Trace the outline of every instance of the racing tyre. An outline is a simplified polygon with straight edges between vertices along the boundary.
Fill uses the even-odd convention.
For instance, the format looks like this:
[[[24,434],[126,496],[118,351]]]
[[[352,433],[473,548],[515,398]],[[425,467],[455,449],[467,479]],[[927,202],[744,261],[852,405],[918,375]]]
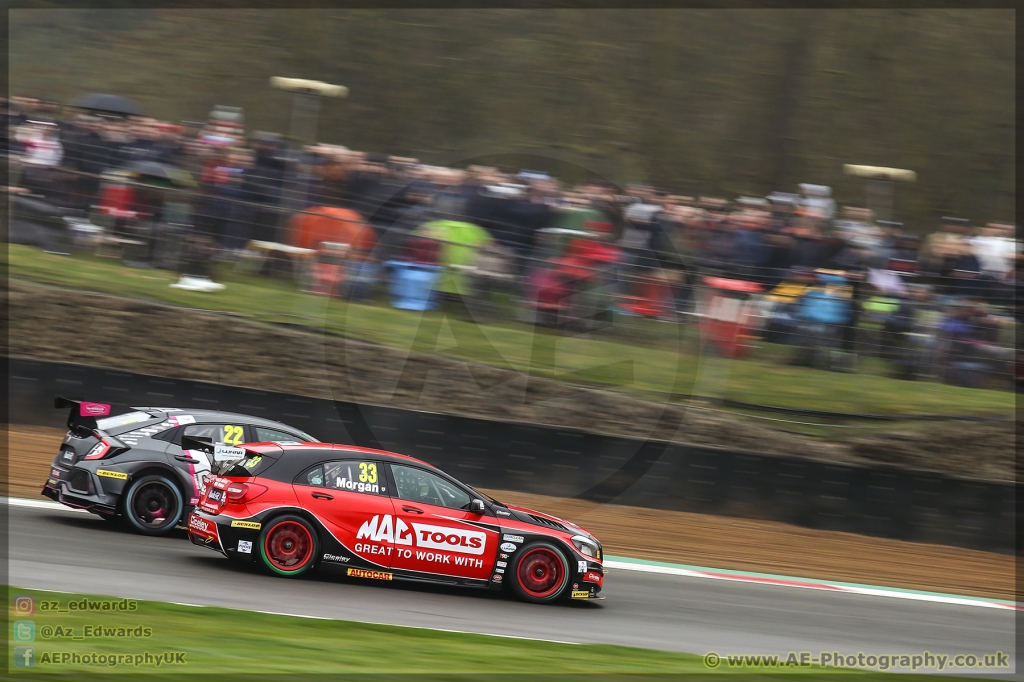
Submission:
[[[262,565],[273,574],[290,577],[301,575],[313,567],[319,551],[319,544],[316,531],[305,519],[294,515],[279,516],[265,524],[258,541]]]
[[[536,542],[523,547],[513,564],[512,577],[512,585],[517,596],[524,601],[535,603],[552,603],[565,594],[570,578],[567,561],[562,551],[553,544],[546,542]]]
[[[173,481],[161,474],[150,474],[135,480],[123,496],[122,514],[134,530],[146,535],[157,536],[166,534],[175,528],[182,515],[184,504],[181,491]]]

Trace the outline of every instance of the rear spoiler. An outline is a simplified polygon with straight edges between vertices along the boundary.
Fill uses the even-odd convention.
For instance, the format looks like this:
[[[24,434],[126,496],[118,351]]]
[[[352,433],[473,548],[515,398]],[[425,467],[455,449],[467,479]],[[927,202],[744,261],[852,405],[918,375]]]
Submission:
[[[86,437],[93,436],[100,441],[87,455],[86,459],[100,459],[113,456],[130,449],[127,444],[99,429],[96,421],[97,417],[109,416],[111,409],[109,404],[73,400],[61,397],[54,397],[54,407],[58,409],[70,407],[67,425],[70,432],[77,437]]]
[[[74,434],[80,436],[94,435],[98,428],[96,418],[109,416],[111,409],[109,404],[81,401],[60,397],[55,397],[53,406],[57,409],[71,407],[67,423],[68,429]]]
[[[181,439],[181,449],[186,450],[199,450],[212,456],[214,463],[232,463],[244,459],[252,453],[241,447],[213,443],[212,438],[196,436],[183,435]]]

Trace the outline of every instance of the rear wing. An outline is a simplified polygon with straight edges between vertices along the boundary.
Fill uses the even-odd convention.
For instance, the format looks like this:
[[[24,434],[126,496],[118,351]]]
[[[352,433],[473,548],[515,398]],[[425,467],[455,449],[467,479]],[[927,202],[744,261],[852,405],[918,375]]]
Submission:
[[[187,435],[183,435],[181,439],[181,449],[186,450],[197,450],[212,455],[212,461],[214,465],[224,466],[228,467],[256,453],[251,453],[242,447],[213,443],[212,438]]]
[[[69,407],[70,409],[67,425],[72,435],[82,438],[93,436],[100,441],[86,454],[85,459],[101,459],[114,456],[130,449],[128,445],[98,428],[97,417],[109,416],[111,408],[108,404],[73,400],[57,396],[54,400],[54,407],[58,409]]]
[[[86,436],[93,435],[98,431],[97,417],[105,417],[110,415],[111,405],[93,402],[79,401],[61,397],[55,397],[54,404],[55,409],[70,408],[67,424],[69,431],[78,436]]]

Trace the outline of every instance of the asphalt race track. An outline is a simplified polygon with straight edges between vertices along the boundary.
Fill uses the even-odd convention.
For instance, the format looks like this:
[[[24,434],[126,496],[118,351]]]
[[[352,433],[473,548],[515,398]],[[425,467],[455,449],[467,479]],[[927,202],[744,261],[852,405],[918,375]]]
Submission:
[[[548,606],[527,605],[496,594],[439,587],[357,581],[326,573],[295,580],[271,577],[234,565],[216,553],[190,544],[182,533],[168,539],[138,536],[93,516],[62,509],[9,506],[9,583],[16,586],[337,618],[362,621],[575,642],[608,643],[698,653],[786,654],[795,651],[885,654],[1014,652],[1014,611],[712,580],[610,569],[602,601]]]

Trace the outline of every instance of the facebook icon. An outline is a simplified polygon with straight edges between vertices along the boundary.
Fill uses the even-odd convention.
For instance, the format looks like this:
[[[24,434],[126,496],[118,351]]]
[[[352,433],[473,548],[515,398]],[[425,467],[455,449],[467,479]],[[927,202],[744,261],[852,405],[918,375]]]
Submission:
[[[34,647],[14,647],[14,666],[18,668],[30,668],[34,666]]]

